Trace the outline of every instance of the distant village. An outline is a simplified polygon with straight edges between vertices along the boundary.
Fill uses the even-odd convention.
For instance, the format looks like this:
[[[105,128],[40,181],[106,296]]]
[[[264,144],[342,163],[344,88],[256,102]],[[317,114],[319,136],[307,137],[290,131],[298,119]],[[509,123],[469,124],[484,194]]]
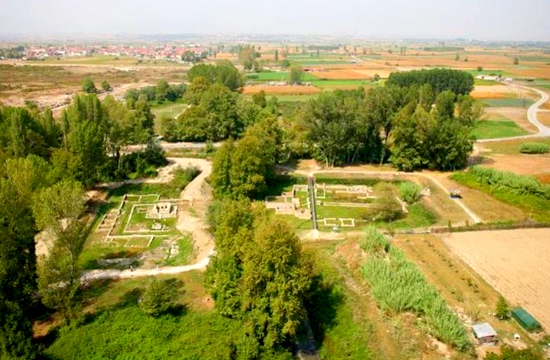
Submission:
[[[100,55],[133,57],[137,59],[149,60],[182,61],[191,61],[196,58],[199,59],[215,54],[215,50],[197,44],[179,45],[164,45],[153,44],[149,45],[116,45],[94,46],[84,45],[64,46],[44,45],[13,48],[8,53],[0,51],[0,59],[8,58],[26,60],[36,60],[53,58],[74,57],[84,57],[94,55]],[[17,48],[19,51],[12,51]]]

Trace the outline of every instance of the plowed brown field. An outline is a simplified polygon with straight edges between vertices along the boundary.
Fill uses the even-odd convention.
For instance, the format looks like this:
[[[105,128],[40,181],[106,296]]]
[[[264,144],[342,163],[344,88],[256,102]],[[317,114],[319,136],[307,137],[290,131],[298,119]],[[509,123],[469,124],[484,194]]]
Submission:
[[[550,329],[550,270],[550,229],[522,229],[518,230],[466,232],[444,235],[443,239],[449,248],[477,272],[480,276],[508,299],[512,306],[522,306],[536,318],[545,329]]]

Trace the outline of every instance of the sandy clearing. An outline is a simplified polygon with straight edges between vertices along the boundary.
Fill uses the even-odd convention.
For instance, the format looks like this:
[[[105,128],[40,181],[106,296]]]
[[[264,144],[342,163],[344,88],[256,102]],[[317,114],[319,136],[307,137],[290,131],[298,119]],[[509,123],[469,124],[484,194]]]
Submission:
[[[194,159],[170,158],[170,160],[176,162],[180,167],[197,166],[202,172],[190,183],[186,187],[180,195],[180,199],[190,202],[190,207],[196,211],[193,215],[189,210],[179,211],[176,227],[179,231],[192,232],[196,253],[196,258],[201,261],[213,254],[214,248],[214,239],[208,231],[208,227],[205,220],[209,202],[213,199],[212,190],[205,180],[211,174],[212,166],[209,161],[202,159]]]
[[[550,329],[550,279],[547,275],[550,271],[550,241],[550,229],[519,229],[521,230],[487,231],[456,233],[444,235],[443,239],[446,245],[499,292],[505,296],[513,306],[521,306],[535,316],[545,329]]]
[[[537,113],[537,117],[540,122],[545,125],[550,127],[550,110],[539,110]]]

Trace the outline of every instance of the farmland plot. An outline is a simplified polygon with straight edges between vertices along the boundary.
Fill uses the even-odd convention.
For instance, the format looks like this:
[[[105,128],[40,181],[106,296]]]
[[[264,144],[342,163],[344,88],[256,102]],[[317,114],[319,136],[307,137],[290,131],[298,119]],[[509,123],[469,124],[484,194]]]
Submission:
[[[454,252],[483,278],[514,305],[518,305],[523,307],[539,320],[545,329],[550,329],[550,279],[547,275],[550,271],[550,243],[548,239],[550,235],[550,229],[521,229],[523,230],[489,231],[455,233],[445,236],[443,240],[450,248]]]

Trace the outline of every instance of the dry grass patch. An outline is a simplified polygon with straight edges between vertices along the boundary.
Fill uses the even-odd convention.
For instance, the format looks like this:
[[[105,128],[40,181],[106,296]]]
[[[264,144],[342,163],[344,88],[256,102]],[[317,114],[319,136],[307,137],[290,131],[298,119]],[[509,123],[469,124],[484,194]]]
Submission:
[[[550,167],[550,154],[532,155],[534,154],[508,155],[497,154],[484,156],[484,159],[481,165],[505,171],[509,171],[520,174],[531,175],[541,174],[547,172]],[[526,143],[528,140],[524,140]]]
[[[550,126],[550,110],[548,111],[538,111],[537,116],[538,120],[543,124],[547,126]]]
[[[522,210],[502,202],[481,191],[473,189],[458,183],[447,177],[439,179],[448,189],[457,189],[461,191],[462,199],[463,203],[479,216],[485,222],[512,221],[519,221],[527,219],[528,217]]]
[[[362,80],[369,79],[373,76],[369,76],[361,72],[355,70],[347,69],[332,69],[327,71],[323,71],[311,72],[311,74],[321,79],[348,80],[346,79],[355,80]]]
[[[519,93],[517,89],[513,87],[504,85],[493,85],[491,86],[475,86],[474,90],[472,91],[471,96],[477,99],[500,99],[514,97],[518,97]]]

